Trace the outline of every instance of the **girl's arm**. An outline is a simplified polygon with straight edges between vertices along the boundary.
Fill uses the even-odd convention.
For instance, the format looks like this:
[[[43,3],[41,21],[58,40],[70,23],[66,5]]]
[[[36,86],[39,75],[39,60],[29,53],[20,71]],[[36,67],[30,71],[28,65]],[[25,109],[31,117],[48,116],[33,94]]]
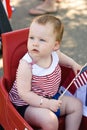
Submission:
[[[25,60],[21,60],[19,64],[16,76],[17,88],[19,96],[25,101],[32,106],[38,107],[39,105],[40,107],[40,102],[42,97],[37,95],[37,94],[34,93],[31,89],[32,72],[30,71],[32,71],[31,66],[32,65],[28,65],[30,64],[25,61]]]
[[[68,56],[64,54],[59,50],[58,49],[57,53],[59,57],[59,64],[64,66],[72,68],[75,74],[77,74],[77,71],[81,69],[81,66],[77,63],[71,58]]]

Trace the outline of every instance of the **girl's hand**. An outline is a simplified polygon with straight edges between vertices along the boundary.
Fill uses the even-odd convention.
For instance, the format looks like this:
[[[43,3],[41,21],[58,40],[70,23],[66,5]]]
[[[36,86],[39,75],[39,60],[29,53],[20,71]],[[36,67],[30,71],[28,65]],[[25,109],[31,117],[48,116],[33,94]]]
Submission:
[[[60,107],[62,103],[62,101],[60,100],[50,99],[48,104],[48,108],[53,111],[56,112],[57,112],[57,111]]]
[[[75,76],[78,72],[79,71],[81,70],[81,66],[78,64],[76,63],[72,65],[72,68],[75,74]]]

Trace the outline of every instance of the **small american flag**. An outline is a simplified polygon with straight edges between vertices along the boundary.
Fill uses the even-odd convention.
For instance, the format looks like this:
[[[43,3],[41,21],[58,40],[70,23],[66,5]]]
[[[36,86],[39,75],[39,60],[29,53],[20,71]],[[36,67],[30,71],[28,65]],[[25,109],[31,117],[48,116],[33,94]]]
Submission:
[[[73,94],[75,93],[76,89],[77,89],[87,84],[87,62],[82,68],[80,71],[71,82],[68,86],[67,88],[66,85],[63,87],[64,86],[60,87],[61,89],[60,90],[64,88],[66,90],[63,90],[62,94],[61,94],[60,98],[67,92],[69,91],[73,84],[74,88],[72,89],[74,89],[74,93],[70,92]]]
[[[85,65],[79,73],[74,80],[74,83],[77,88],[78,88],[86,84],[87,84],[87,65]]]
[[[74,81],[74,85],[78,88],[82,87],[87,84],[87,64],[86,64],[79,73],[78,75]],[[86,86],[86,90],[85,94],[86,92],[85,99],[85,106],[87,106],[87,88]]]

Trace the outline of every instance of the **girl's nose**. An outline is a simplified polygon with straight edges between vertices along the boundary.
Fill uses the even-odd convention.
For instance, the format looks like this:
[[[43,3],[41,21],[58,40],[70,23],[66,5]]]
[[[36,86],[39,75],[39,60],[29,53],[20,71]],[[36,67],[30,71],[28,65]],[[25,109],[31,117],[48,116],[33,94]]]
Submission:
[[[39,45],[38,41],[34,41],[33,44],[33,46],[38,46]]]

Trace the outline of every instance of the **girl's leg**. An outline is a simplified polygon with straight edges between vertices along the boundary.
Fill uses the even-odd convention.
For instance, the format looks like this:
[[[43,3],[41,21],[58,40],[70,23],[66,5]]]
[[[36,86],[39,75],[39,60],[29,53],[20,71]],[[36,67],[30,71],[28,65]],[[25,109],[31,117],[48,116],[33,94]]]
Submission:
[[[78,130],[81,122],[82,116],[82,103],[77,99],[73,97],[68,96],[64,96],[62,99],[62,104],[60,109],[61,111],[61,116],[64,115],[66,115],[66,121],[65,119],[66,125],[66,130],[72,130],[70,129],[74,130]]]
[[[47,109],[41,108],[37,108],[29,106],[26,110],[25,113],[24,117],[25,119],[29,124],[34,126],[40,128],[40,130],[58,130],[58,119],[55,114],[51,111]]]

